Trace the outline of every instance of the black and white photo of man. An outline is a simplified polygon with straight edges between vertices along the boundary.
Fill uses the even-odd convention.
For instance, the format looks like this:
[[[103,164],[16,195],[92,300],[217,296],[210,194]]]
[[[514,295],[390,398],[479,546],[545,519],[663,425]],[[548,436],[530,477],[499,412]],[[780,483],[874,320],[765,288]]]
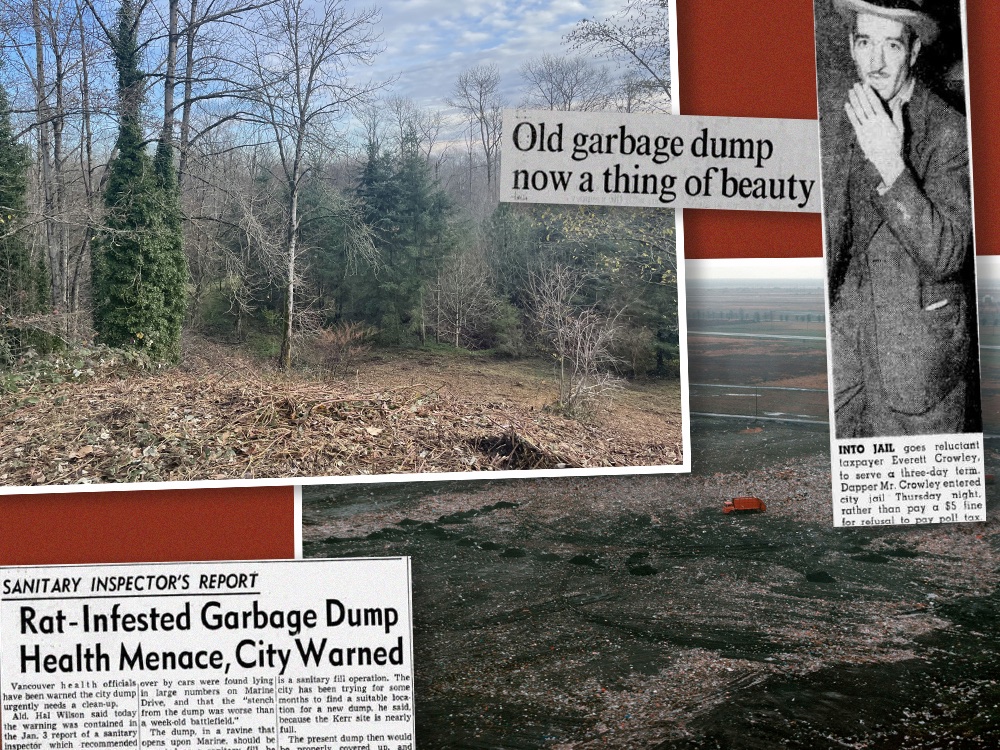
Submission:
[[[919,62],[942,42],[943,12],[951,4],[950,29],[959,20],[957,4],[915,0],[816,0],[824,208],[836,438],[945,434],[981,431],[976,333],[968,132],[964,115],[948,103],[927,82]]]

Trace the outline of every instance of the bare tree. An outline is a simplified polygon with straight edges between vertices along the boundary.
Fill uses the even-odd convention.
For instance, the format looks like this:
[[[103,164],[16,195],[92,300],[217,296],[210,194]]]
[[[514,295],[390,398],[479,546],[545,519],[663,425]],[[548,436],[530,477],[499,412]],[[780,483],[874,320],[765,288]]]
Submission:
[[[533,273],[530,279],[529,295],[535,324],[552,349],[558,363],[560,386],[560,407],[568,414],[577,415],[586,413],[621,388],[621,381],[609,371],[618,362],[613,352],[620,329],[621,310],[609,316],[603,314],[594,306],[577,305],[575,301],[582,289],[583,279],[571,269],[559,263],[549,268]]]
[[[102,217],[101,196],[108,163],[113,155],[114,99],[109,90],[113,79],[108,52],[114,24],[109,21],[118,6],[116,0],[8,0],[4,4],[0,34],[10,58],[20,62],[19,87],[23,93],[21,112],[27,115],[27,91],[31,92],[32,117],[25,130],[34,136],[36,196],[31,224],[37,229],[37,248],[47,256],[53,309],[71,313],[79,308],[87,291],[90,245]],[[231,57],[244,46],[231,40],[248,34],[238,22],[252,10],[276,0],[142,0],[137,5],[141,19],[140,42],[146,69],[142,82],[143,94],[160,86],[162,125],[144,121],[144,136],[157,131],[163,144],[180,144],[182,168],[190,145],[220,125],[239,118],[241,110],[234,102],[245,93],[245,83],[238,79]],[[229,102],[213,112],[211,105],[225,99]],[[175,134],[178,112],[181,116],[179,140]],[[228,48],[220,43],[228,35]]]
[[[608,107],[618,111],[628,113],[641,111],[649,106],[649,102],[658,100],[659,86],[655,82],[641,76],[635,71],[629,70],[622,75],[612,89],[608,101]]]
[[[251,183],[233,187],[229,192],[234,218],[239,230],[237,242],[230,244],[224,254],[226,295],[230,304],[229,312],[235,316],[235,332],[238,340],[243,337],[243,321],[257,308],[258,294],[266,289],[270,279],[282,277],[285,269],[286,231],[279,206],[281,200],[272,194],[273,185]],[[255,274],[255,268],[262,268],[263,275]]]
[[[415,136],[419,148],[429,166],[435,161],[435,149],[444,126],[444,119],[440,110],[430,110],[419,107],[411,98],[393,95],[385,99],[384,104],[390,115],[397,152],[401,150],[404,140],[410,135]],[[441,155],[437,155],[436,162],[440,163]]]
[[[76,0],[11,0],[5,7],[0,32],[6,39],[2,46],[10,50],[10,57],[20,61],[24,83],[31,93],[34,118],[27,128],[35,139],[35,151],[37,198],[31,222],[39,228],[50,275],[51,305],[62,313],[73,312],[76,302],[74,275],[79,268],[85,233],[72,231],[81,217],[72,195],[78,186],[71,184],[77,175],[73,172],[74,148],[71,126],[87,96],[86,55],[89,51],[83,28],[82,4]]]
[[[470,130],[484,152],[488,192],[492,191],[501,140],[502,111],[505,103],[500,91],[501,79],[499,69],[495,64],[474,66],[459,75],[448,104],[461,112],[466,119]]]
[[[500,306],[500,300],[492,288],[489,269],[481,250],[473,246],[448,258],[439,272],[430,294],[425,297],[425,305],[430,304],[434,308],[425,316],[433,322],[437,342],[444,338],[456,347],[477,345],[482,341],[484,330],[489,328]]]
[[[585,57],[558,56],[546,53],[524,63],[520,68],[521,76],[528,86],[525,103],[530,106],[536,106],[553,110],[580,110],[585,111],[601,109],[607,103],[612,86],[610,77],[604,68],[595,66]]]
[[[187,164],[197,143],[228,123],[238,122],[244,118],[244,110],[234,103],[248,98],[248,81],[240,73],[240,62],[245,39],[254,35],[248,22],[254,12],[273,4],[278,0],[168,0],[167,41],[164,81],[163,138],[173,142],[175,125],[179,129],[176,138],[179,154],[178,174],[182,186],[187,174]],[[175,103],[177,86],[181,88],[180,102]]]
[[[187,176],[182,194],[184,218],[185,244],[190,279],[188,321],[196,327],[201,321],[204,303],[216,289],[230,300],[230,312],[236,316],[237,335],[239,336],[244,315],[254,310],[250,279],[250,253],[242,226],[243,206],[252,187],[254,148],[237,148],[233,141],[219,143],[211,160],[196,160],[189,163],[191,171]]]
[[[325,122],[345,115],[378,88],[374,83],[356,83],[352,76],[351,66],[371,63],[379,50],[375,25],[379,14],[373,9],[350,11],[345,0],[326,0],[320,9],[307,0],[280,0],[277,4],[260,9],[260,27],[269,29],[269,35],[253,38],[253,54],[248,64],[253,85],[253,118],[269,135],[277,154],[277,166],[273,171],[284,189],[283,280],[285,293],[282,344],[278,362],[285,370],[290,369],[294,320],[296,311],[296,289],[300,226],[299,199],[309,168],[308,157]]]
[[[572,48],[596,53],[619,61],[633,75],[632,94],[637,93],[634,83],[636,79],[646,81],[648,94],[643,106],[659,110],[668,109],[670,101],[670,56],[668,27],[669,21],[668,0],[629,0],[621,10],[606,19],[584,19],[566,37]]]

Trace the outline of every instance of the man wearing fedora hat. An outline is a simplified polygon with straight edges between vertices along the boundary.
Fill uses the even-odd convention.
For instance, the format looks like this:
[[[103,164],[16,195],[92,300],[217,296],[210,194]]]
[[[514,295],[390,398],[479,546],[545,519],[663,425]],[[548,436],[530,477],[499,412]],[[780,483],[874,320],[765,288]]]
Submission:
[[[932,92],[913,72],[918,56],[938,37],[938,22],[924,9],[924,0],[831,0],[848,25],[850,53],[858,78],[835,111],[821,113],[824,201],[836,433],[838,438],[942,434],[981,431],[974,346],[974,278],[968,140],[965,118]]]

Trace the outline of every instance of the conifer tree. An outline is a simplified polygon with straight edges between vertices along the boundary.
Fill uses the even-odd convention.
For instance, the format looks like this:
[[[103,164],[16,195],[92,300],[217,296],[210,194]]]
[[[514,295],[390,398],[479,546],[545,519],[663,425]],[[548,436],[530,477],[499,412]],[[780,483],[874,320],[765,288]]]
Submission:
[[[380,328],[380,339],[389,344],[405,343],[407,326],[413,327],[413,315],[422,309],[420,297],[426,282],[434,278],[438,265],[453,245],[448,225],[450,207],[446,195],[434,181],[424,158],[420,153],[416,134],[410,132],[405,135],[398,155],[388,155],[373,144],[369,145],[368,158],[357,187],[357,196],[363,201],[365,221],[372,227],[376,244],[384,265],[369,281],[376,289],[369,297],[370,308],[365,311],[365,318]]]
[[[170,145],[162,143],[154,163],[146,152],[140,121],[144,79],[137,36],[139,18],[134,0],[121,0],[117,32],[111,40],[118,74],[119,130],[116,159],[111,163],[104,198],[106,210],[105,223],[95,243],[92,262],[95,327],[99,340],[112,346],[142,348],[157,360],[176,361],[180,354],[180,336],[185,307],[186,266],[182,248],[176,182]]]

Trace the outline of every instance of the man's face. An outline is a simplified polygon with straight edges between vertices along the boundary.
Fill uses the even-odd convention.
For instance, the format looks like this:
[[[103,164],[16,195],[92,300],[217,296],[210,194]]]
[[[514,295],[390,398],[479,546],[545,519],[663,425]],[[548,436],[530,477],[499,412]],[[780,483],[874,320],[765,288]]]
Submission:
[[[855,28],[851,35],[851,53],[860,79],[870,85],[885,102],[891,100],[909,80],[912,68],[920,49],[920,40],[914,36],[906,26],[900,22],[870,14],[858,13]]]

